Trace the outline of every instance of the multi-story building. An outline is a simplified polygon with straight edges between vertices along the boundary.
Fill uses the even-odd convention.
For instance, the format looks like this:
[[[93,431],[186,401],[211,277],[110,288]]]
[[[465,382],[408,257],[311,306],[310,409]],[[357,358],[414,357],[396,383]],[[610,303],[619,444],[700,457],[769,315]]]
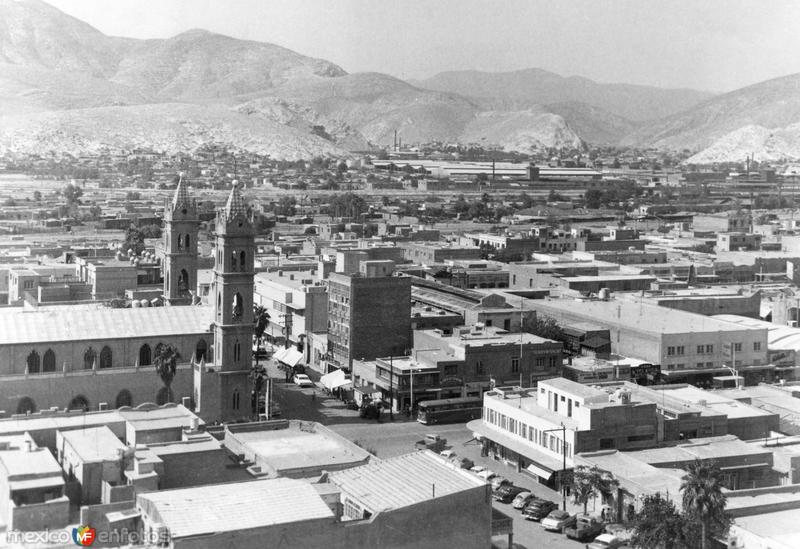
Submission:
[[[393,276],[394,263],[390,261],[366,261],[361,263],[359,273],[350,274],[332,273],[328,280],[328,359],[338,368],[352,369],[353,360],[368,359],[402,353],[411,346],[411,277]]]
[[[729,211],[718,213],[707,213],[695,215],[692,222],[694,234],[706,234],[748,231],[752,222],[752,219],[749,211]]]
[[[655,365],[660,365],[661,372],[669,382],[682,382],[710,384],[714,376],[730,374],[730,368],[734,368],[750,382],[772,378],[774,367],[767,362],[768,342],[766,328],[752,328],[696,314],[658,306],[643,302],[617,299],[608,301],[559,299],[555,300],[531,300],[528,305],[537,311],[537,315],[553,318],[558,324],[569,324],[577,322],[589,322],[606,326],[611,335],[611,351],[624,356],[637,356]]]
[[[468,428],[481,436],[486,451],[532,474],[542,482],[553,484],[555,471],[573,467],[575,455],[581,452],[609,449],[644,449],[656,444],[658,433],[658,420],[655,404],[632,399],[629,390],[608,391],[584,385],[562,378],[555,378],[539,382],[535,389],[522,389],[518,387],[498,387],[484,395],[484,407],[482,419],[468,423]]]
[[[264,335],[275,343],[292,344],[303,349],[305,362],[314,367],[319,367],[320,353],[311,351],[318,347],[315,343],[315,339],[321,340],[323,350],[327,344],[328,295],[327,288],[317,276],[316,271],[302,271],[290,272],[281,270],[259,273],[255,277],[255,303],[264,307],[271,318]]]

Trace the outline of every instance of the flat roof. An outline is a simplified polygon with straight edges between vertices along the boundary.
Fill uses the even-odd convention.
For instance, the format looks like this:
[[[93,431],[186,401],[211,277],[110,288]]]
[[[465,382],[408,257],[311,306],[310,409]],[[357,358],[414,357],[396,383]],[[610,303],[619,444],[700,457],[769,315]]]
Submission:
[[[551,387],[556,390],[564,392],[574,396],[580,397],[586,400],[603,400],[608,401],[608,392],[561,377],[539,381],[539,387]]]
[[[576,456],[576,461],[582,460],[612,473],[620,482],[621,486],[635,494],[642,493],[650,494],[658,492],[674,501],[679,509],[681,505],[681,498],[680,493],[681,479],[685,472],[669,468],[658,468],[636,458],[629,452],[622,452],[615,450],[605,450],[596,452],[581,453]]]
[[[144,406],[140,406],[136,408],[123,408],[118,410],[119,415],[130,425],[137,431],[159,430],[189,427],[193,418],[197,417],[194,413],[179,405],[167,405],[158,407]],[[198,417],[198,421],[202,426],[205,422]]]
[[[34,449],[29,452],[22,449],[16,449],[0,451],[0,461],[5,469],[9,477],[25,476],[28,477],[33,475],[38,478],[55,476],[63,484],[60,467],[51,453],[45,448]],[[58,482],[48,481],[47,485],[58,484]]]
[[[157,491],[138,495],[137,502],[143,511],[168,527],[171,538],[179,538],[243,530],[318,519],[334,519],[334,514],[309,482],[284,478],[275,478],[252,481],[210,485],[184,489]]]
[[[781,511],[772,511],[760,514],[738,517],[735,520],[734,528],[742,528],[772,542],[769,546],[778,549],[800,547],[800,521],[798,521],[798,509],[794,508]],[[776,546],[775,543],[781,544]]]
[[[207,333],[213,320],[213,308],[206,306],[129,308],[82,308],[73,310],[69,305],[43,312],[37,311],[17,311],[12,315],[0,315],[0,345],[48,342],[155,337],[170,335],[197,334]]]
[[[671,396],[701,407],[706,407],[726,415],[730,418],[737,418],[774,415],[764,410],[730,398],[724,394],[716,391],[707,391],[687,384],[683,385],[651,386],[652,390],[657,392],[662,391]]]
[[[674,446],[625,452],[629,455],[649,464],[660,464],[674,462],[690,462],[696,459],[716,459],[728,457],[743,457],[766,456],[770,455],[770,450],[753,446],[733,435],[723,435],[723,436],[699,438]],[[755,461],[752,465],[758,465]]]
[[[592,300],[553,299],[535,301],[530,305],[539,312],[546,314],[550,311],[571,315],[587,316],[594,321],[606,324],[618,325],[660,335],[665,334],[682,334],[692,332],[720,332],[747,331],[747,327],[714,318],[660,306],[646,302],[637,302],[613,299],[608,301]]]
[[[119,459],[118,450],[127,448],[124,444],[120,441],[107,426],[98,427],[83,429],[79,429],[61,432],[61,435],[72,448],[82,461],[86,462],[109,461],[114,461]]]
[[[430,451],[424,450],[370,463],[366,465],[342,471],[330,473],[329,481],[334,484],[374,512],[397,509],[485,486],[484,481],[456,466]]]
[[[47,430],[53,431],[75,429],[85,427],[94,427],[117,423],[123,423],[124,419],[118,414],[117,410],[88,412],[60,412],[54,413],[46,412],[39,412],[31,415],[0,419],[0,435],[18,434],[28,432],[32,433]]]
[[[556,426],[562,423],[569,429],[574,430],[578,430],[580,425],[577,419],[561,415],[544,407],[538,405],[535,389],[531,389],[529,394],[526,390],[523,394],[515,392],[506,397],[498,391],[491,391],[484,394],[485,403],[490,399],[493,401],[512,408],[524,410],[532,415],[549,422]]]
[[[285,421],[285,427],[266,426],[259,428],[237,430],[235,424],[227,427],[224,438],[232,437],[256,455],[257,460],[278,472],[298,469],[331,466],[340,466],[365,461],[371,457],[370,453],[318,423],[295,420]]]

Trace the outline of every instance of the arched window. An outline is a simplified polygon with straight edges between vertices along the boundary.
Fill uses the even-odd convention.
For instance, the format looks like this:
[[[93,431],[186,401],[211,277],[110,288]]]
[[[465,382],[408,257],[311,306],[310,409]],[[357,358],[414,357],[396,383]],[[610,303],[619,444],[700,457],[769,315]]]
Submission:
[[[238,389],[233,392],[232,399],[232,407],[235,411],[239,409],[240,401],[240,394],[238,390]]]
[[[240,360],[241,352],[241,348],[240,343],[237,338],[234,344],[233,349],[233,358],[236,363]]]
[[[166,286],[166,290],[169,291],[170,287],[170,281],[171,273],[169,269],[167,269],[166,277],[165,280]]]
[[[183,248],[183,240],[181,235],[179,233],[177,236],[177,246],[178,250],[182,250]]]
[[[189,277],[188,272],[184,269],[182,269],[179,275],[178,284],[178,288],[179,294],[187,294],[189,291]]]
[[[191,235],[187,234],[185,236],[185,243],[184,248],[188,251],[190,248],[190,236]]]
[[[230,266],[231,270],[235,270],[237,266],[237,255],[235,250],[233,250],[232,249],[230,258],[231,264]]]
[[[120,408],[124,406],[133,406],[133,398],[131,393],[126,389],[122,389],[118,394],[115,401],[115,408]]]
[[[151,353],[151,349],[148,344],[144,344],[140,347],[139,354],[139,366],[147,366],[152,364]]]
[[[195,353],[195,357],[198,362],[204,359],[208,360],[207,353],[207,344],[204,339],[200,339],[197,343]]]
[[[36,405],[32,398],[26,396],[21,398],[18,402],[16,410],[16,414],[25,414],[32,413],[36,412]]]
[[[161,405],[165,404],[170,401],[170,397],[169,390],[165,387],[161,387],[158,391],[156,397],[156,404]]]
[[[43,356],[42,367],[42,372],[54,372],[56,369],[56,360],[55,355],[52,349],[48,349]]]
[[[222,297],[221,292],[222,291],[218,292],[217,307],[217,316],[221,315],[222,309]]]
[[[246,269],[246,253],[247,252],[244,251],[240,252],[240,269],[243,271],[247,270]]]
[[[40,373],[40,357],[38,353],[34,350],[27,356],[27,369],[28,373]]]
[[[232,317],[235,321],[241,319],[243,311],[243,300],[241,294],[237,292],[234,296],[232,304]]]
[[[99,358],[99,368],[112,368],[112,351],[108,346],[104,346],[100,353]]]
[[[94,363],[97,357],[96,351],[91,347],[89,347],[84,354],[84,369],[91,369],[94,367]]]
[[[76,410],[89,411],[89,402],[87,398],[82,395],[78,395],[73,398],[69,403],[68,408],[70,410]]]

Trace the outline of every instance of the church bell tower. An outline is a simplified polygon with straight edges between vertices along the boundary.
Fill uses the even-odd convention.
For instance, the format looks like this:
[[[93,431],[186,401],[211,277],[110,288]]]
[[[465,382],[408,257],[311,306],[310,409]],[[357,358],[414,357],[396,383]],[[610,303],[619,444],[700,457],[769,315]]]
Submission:
[[[225,207],[217,212],[215,227],[215,264],[210,298],[213,299],[214,317],[212,328],[214,333],[213,357],[210,364],[203,363],[195,367],[196,404],[198,413],[207,421],[228,421],[251,416],[250,384],[249,377],[252,361],[254,276],[255,228],[252,213],[244,203],[238,183],[234,183]]]
[[[164,219],[165,223],[164,238],[164,262],[162,269],[164,283],[163,294],[165,302],[169,305],[190,305],[197,288],[198,227],[200,222],[198,215],[196,200],[189,198],[187,187],[181,174],[173,200],[165,202]]]

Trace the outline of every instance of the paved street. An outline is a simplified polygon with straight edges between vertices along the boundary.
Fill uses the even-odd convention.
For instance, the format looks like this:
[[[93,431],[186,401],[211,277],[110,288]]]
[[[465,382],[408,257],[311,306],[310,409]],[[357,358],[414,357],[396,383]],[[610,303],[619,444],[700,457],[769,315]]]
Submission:
[[[325,394],[321,388],[300,388],[290,382],[284,382],[283,373],[273,364],[268,364],[268,371],[274,380],[273,397],[281,408],[282,418],[311,420],[322,423],[341,435],[376,453],[379,458],[387,458],[415,451],[415,442],[432,433],[438,434],[447,439],[447,448],[452,449],[459,456],[468,458],[511,480],[514,484],[532,490],[537,496],[558,502],[562,501],[560,494],[537,482],[531,477],[502,462],[480,455],[480,445],[472,439],[472,433],[462,424],[427,426],[398,414],[394,421],[390,421],[388,413],[384,413],[382,422],[360,419],[357,411],[346,409],[343,402]],[[585,544],[570,540],[561,534],[545,532],[537,522],[525,520],[511,505],[494,502],[495,507],[514,519],[514,545],[516,549],[532,549],[542,547],[550,549],[581,549]],[[493,547],[506,548],[505,538],[496,538]],[[568,510],[575,513],[576,507],[568,501]],[[318,379],[318,375],[310,372],[311,379]]]

